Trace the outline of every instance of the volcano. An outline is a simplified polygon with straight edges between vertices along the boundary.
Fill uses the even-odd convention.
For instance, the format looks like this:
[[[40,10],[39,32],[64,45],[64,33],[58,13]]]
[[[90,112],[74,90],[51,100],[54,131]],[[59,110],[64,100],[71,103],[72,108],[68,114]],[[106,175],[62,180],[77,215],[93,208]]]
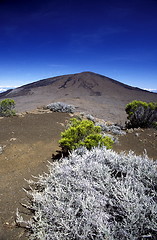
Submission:
[[[133,100],[139,100],[149,102],[157,102],[157,93],[154,93],[124,84],[120,82],[102,75],[91,72],[83,72],[79,73],[59,76],[41,80],[4,92],[0,94],[0,99],[9,98],[13,98],[16,102],[16,107],[18,112],[29,111],[41,106],[46,105],[50,103],[59,101],[74,105],[78,111],[83,112],[87,112],[92,115],[106,120],[113,121],[118,123],[126,121],[125,105]]]

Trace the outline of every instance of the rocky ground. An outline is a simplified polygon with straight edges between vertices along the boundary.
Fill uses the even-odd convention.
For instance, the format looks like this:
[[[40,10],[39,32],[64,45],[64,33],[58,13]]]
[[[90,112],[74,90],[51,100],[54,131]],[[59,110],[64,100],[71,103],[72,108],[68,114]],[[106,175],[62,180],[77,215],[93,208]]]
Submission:
[[[22,188],[28,186],[24,179],[30,179],[32,175],[37,176],[47,170],[48,161],[51,161],[52,153],[55,153],[58,148],[58,141],[60,137],[60,132],[64,130],[64,125],[69,116],[68,114],[56,113],[35,114],[28,114],[17,117],[6,118],[0,119],[0,127],[1,125],[0,138],[1,151],[0,158],[0,217],[0,240],[11,240],[26,239],[24,233],[24,229],[17,228],[15,225],[16,208],[23,210],[20,203],[24,202],[26,195]]]
[[[24,229],[16,227],[15,223],[16,209],[19,208],[21,212],[29,213],[20,204],[26,201],[26,193],[22,190],[23,187],[27,188],[28,186],[24,179],[31,179],[32,175],[36,176],[48,171],[47,167],[48,161],[53,161],[51,155],[56,153],[56,150],[59,150],[58,141],[60,137],[60,133],[64,130],[66,122],[70,117],[67,113],[55,113],[41,110],[33,113],[21,114],[17,116],[9,118],[0,118],[0,124],[1,128],[0,133],[0,208],[0,240],[17,240],[19,239],[24,240],[28,239]],[[153,160],[157,159],[157,131],[153,129],[148,129],[144,130],[140,129],[130,130],[125,134],[127,135],[120,136],[118,142],[113,147],[114,150],[119,152],[133,150],[137,155],[142,154],[146,150],[149,157]]]
[[[131,150],[137,155],[143,155],[143,153],[146,153],[150,159],[157,160],[157,130],[153,129],[135,129],[133,130],[131,129],[127,131],[127,134],[119,137],[119,140],[117,144],[115,144],[113,149],[118,152],[124,151],[127,153]]]

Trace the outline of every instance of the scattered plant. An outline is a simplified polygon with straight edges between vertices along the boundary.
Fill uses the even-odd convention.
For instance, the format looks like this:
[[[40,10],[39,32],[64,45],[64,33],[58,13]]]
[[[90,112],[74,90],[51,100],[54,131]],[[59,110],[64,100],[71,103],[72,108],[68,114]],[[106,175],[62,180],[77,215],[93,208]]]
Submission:
[[[99,126],[100,126],[103,132],[109,132],[115,135],[122,135],[126,134],[125,131],[122,131],[121,127],[113,124],[109,125],[108,125],[104,123],[100,123],[98,122],[94,125]]]
[[[130,152],[128,155],[123,153],[119,154],[105,148],[95,148],[90,151],[82,149],[81,155],[81,149],[73,151],[68,158],[64,158],[57,162],[49,166],[50,172],[36,179],[36,182],[28,181],[32,190],[28,193],[31,195],[31,202],[27,207],[31,209],[34,214],[31,220],[26,223],[21,216],[17,215],[17,222],[22,225],[24,223],[30,230],[30,239],[33,240],[79,240],[83,239],[90,240],[92,239],[97,240],[103,239],[112,240],[142,240],[146,239],[155,240],[157,236],[157,170],[157,163],[147,158],[147,156],[137,156]]]
[[[11,99],[5,99],[1,101],[0,102],[0,116],[5,116],[7,117],[16,115],[16,113],[14,109],[15,107],[15,101]]]
[[[140,101],[137,101],[135,100],[128,104],[127,103],[125,110],[128,115],[128,117],[127,117],[129,121],[126,124],[127,127],[130,128],[139,128],[137,127],[145,128],[152,127],[155,121],[156,123],[157,121],[157,103],[153,103],[153,102],[148,103]]]
[[[117,125],[112,124],[114,125],[109,126],[109,131],[115,135],[124,135],[127,133],[124,131],[122,131],[121,127]]]
[[[111,148],[113,143],[113,140],[109,137],[103,137],[101,134],[101,127],[97,126],[95,126],[93,122],[89,120],[79,120],[75,118],[70,119],[70,123],[69,127],[65,131],[61,133],[61,137],[62,137],[59,143],[64,153],[65,152],[71,151],[73,150],[80,147],[80,146],[84,146],[88,149],[90,149],[93,147],[101,145],[99,146],[101,146],[105,145],[107,148]]]
[[[73,105],[69,105],[65,103],[61,102],[54,102],[56,103],[52,103],[48,105],[47,104],[47,108],[51,110],[52,111],[56,112],[60,112],[73,113],[75,111],[75,107]]]
[[[87,113],[86,118],[89,120],[95,122],[95,119],[92,115],[88,114]]]
[[[153,122],[153,128],[157,129],[157,122]]]

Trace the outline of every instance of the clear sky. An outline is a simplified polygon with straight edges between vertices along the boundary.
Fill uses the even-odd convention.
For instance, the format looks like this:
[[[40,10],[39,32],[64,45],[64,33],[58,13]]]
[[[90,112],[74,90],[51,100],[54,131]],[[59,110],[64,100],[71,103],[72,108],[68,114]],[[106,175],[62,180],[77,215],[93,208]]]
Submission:
[[[157,89],[157,0],[82,0],[0,0],[0,86],[18,86],[45,78],[66,74],[82,72],[83,71],[92,71],[101,74],[130,85],[150,89]]]

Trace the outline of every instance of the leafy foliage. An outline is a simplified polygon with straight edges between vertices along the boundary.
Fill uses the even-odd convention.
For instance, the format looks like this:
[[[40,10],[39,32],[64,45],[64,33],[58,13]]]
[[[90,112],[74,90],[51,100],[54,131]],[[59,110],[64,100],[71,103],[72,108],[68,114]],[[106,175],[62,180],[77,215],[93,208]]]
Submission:
[[[61,102],[54,102],[56,103],[52,103],[48,105],[47,104],[47,109],[48,107],[51,111],[58,112],[62,112],[73,113],[75,111],[75,107],[73,105],[69,105],[65,103]]]
[[[73,118],[70,120],[70,124],[68,129],[61,133],[61,137],[62,137],[59,143],[62,148],[63,151],[66,152],[76,149],[82,146],[87,147],[85,148],[90,149],[93,147],[101,145],[99,146],[101,146],[105,145],[107,148],[111,148],[113,143],[113,140],[109,137],[108,136],[104,137],[101,134],[101,127],[99,126],[95,126],[93,122],[89,120],[79,120],[75,118]]]
[[[127,127],[132,127],[134,128],[139,127],[143,128],[152,127],[155,121],[156,123],[157,121],[157,103],[153,103],[153,102],[148,103],[140,101],[137,101],[135,100],[130,103],[126,105],[126,109],[125,110],[128,115],[128,117],[129,121],[126,123]]]
[[[0,102],[0,116],[6,116],[6,117],[15,115],[16,114],[15,110],[13,110],[15,107],[15,101],[11,99],[5,99],[1,101]]]
[[[132,153],[126,154],[123,153],[119,154],[107,149],[105,148],[95,148],[90,151],[79,151],[79,155],[77,150],[73,151],[68,158],[61,159],[59,163],[54,163],[49,167],[50,173],[39,177],[36,182],[30,181],[32,191],[30,193],[32,201],[28,207],[33,210],[34,214],[31,220],[26,224],[31,230],[30,240],[50,240],[54,239],[63,240],[79,240],[83,239],[90,240],[92,239],[97,240],[103,239],[114,240],[139,240],[146,239],[155,240],[157,235],[157,170],[157,162],[148,159],[147,156],[137,156]],[[18,223],[26,223],[18,214]]]
[[[157,129],[157,122],[153,122],[153,128]]]

